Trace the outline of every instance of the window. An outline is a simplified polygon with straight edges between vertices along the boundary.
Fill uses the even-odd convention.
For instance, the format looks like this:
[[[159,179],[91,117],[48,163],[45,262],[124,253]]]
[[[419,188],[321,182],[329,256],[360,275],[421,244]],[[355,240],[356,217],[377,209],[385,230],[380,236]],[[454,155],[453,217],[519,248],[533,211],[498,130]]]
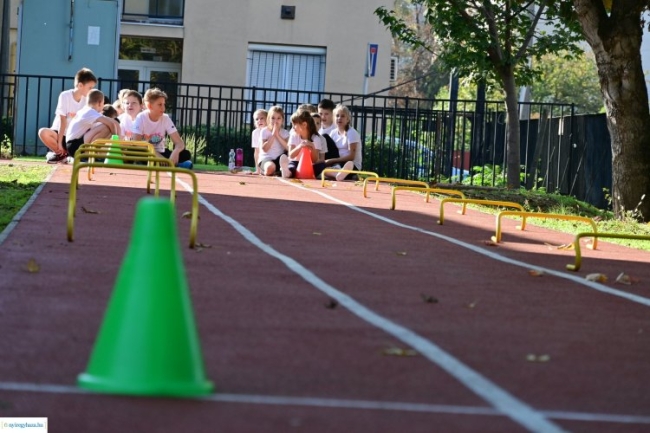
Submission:
[[[283,91],[256,91],[255,99],[261,101],[275,101],[279,103],[292,104],[310,103],[317,104],[324,89],[325,67],[325,56],[326,52],[324,48],[278,46],[257,44],[250,44],[248,53],[247,66],[247,86]],[[290,109],[296,107],[286,107]]]
[[[157,23],[176,24],[183,25],[184,0],[124,0],[124,7],[122,19],[125,21],[135,21]]]

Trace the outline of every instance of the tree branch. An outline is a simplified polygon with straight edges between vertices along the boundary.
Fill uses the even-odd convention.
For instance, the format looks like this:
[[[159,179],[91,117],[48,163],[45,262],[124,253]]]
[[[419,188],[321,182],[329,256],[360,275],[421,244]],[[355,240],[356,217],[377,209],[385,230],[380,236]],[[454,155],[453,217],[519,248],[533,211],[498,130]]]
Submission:
[[[536,13],[533,21],[530,26],[524,39],[515,57],[515,62],[522,58],[525,54],[531,41],[533,37],[538,23],[542,15],[547,4],[547,0],[541,0],[539,4],[539,8]]]

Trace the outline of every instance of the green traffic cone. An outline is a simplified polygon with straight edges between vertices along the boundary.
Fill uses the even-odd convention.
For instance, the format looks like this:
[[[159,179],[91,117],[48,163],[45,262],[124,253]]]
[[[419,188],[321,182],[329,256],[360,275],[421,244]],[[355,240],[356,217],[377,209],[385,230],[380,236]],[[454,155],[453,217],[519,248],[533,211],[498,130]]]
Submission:
[[[117,394],[190,397],[210,394],[213,390],[213,384],[205,378],[204,367],[179,245],[173,207],[169,199],[143,198],[138,203],[129,246],[123,260],[106,313],[94,346],[86,371],[78,376],[78,386],[93,391]]]
[[[117,147],[114,147],[111,143],[107,156],[104,161],[105,164],[124,164],[124,160],[117,158],[113,158],[116,156],[122,156],[122,154]],[[112,135],[111,140],[115,141],[119,140],[119,136],[117,135]]]

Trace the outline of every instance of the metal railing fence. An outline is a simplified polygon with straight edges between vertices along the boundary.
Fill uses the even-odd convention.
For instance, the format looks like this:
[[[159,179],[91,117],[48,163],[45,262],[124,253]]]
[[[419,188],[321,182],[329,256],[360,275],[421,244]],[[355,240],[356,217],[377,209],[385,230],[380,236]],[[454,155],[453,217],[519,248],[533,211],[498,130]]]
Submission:
[[[126,84],[113,79],[100,79],[97,87],[113,101],[124,86],[142,90],[156,85],[168,94],[168,111],[185,140],[200,144],[193,147],[195,163],[213,162],[226,164],[230,148],[243,148],[246,165],[253,165],[253,152],[251,147],[252,115],[256,109],[280,105],[285,110],[287,129],[291,114],[303,103],[317,104],[323,97],[348,106],[352,114],[352,126],[359,131],[362,141],[364,170],[376,171],[384,176],[440,182],[461,182],[471,184],[497,186],[505,185],[507,161],[506,155],[507,127],[504,101],[435,100],[374,95],[364,95],[180,83],[142,82]],[[573,195],[601,207],[607,206],[602,189],[611,186],[611,151],[604,115],[576,115],[572,104],[520,103],[520,127],[521,179],[526,188],[544,188],[548,191]],[[7,136],[15,153],[25,155],[43,155],[47,150],[38,139],[38,128],[51,125],[59,92],[73,87],[72,78],[7,74],[0,76],[1,138]]]

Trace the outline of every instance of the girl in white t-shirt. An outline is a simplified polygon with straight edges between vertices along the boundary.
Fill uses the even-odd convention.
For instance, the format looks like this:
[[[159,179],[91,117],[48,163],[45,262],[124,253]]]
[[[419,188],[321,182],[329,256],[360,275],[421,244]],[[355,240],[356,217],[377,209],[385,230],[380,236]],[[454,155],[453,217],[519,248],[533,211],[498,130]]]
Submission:
[[[259,174],[261,173],[259,165],[259,155],[261,144],[261,135],[262,131],[266,128],[267,122],[268,112],[263,109],[258,109],[253,113],[253,117],[255,128],[252,133],[251,143],[251,147],[254,148],[254,155],[255,167],[256,169],[255,174]]]
[[[335,143],[339,153],[339,157],[325,160],[327,166],[335,168],[341,167],[345,170],[361,170],[362,164],[362,151],[359,133],[354,128],[350,126],[351,118],[351,114],[349,110],[346,106],[339,104],[334,110],[335,122],[337,127],[329,134]],[[352,174],[345,172],[340,172],[334,176],[338,182],[352,177]]]
[[[185,149],[185,145],[173,122],[165,112],[165,105],[167,98],[166,93],[157,88],[150,88],[145,94],[144,99],[146,110],[138,114],[134,122],[132,139],[138,141],[143,140],[147,141],[154,146],[155,151],[161,156],[170,160],[175,166],[183,168],[192,168],[191,155],[189,151]],[[166,136],[169,136],[173,144],[173,150],[169,150],[166,146]]]
[[[259,165],[262,175],[269,176],[276,174],[279,166],[279,158],[286,153],[288,148],[288,144],[289,132],[283,127],[285,118],[283,109],[279,106],[274,106],[269,109],[267,120],[267,127],[261,130],[261,146],[259,149]]]
[[[311,113],[305,110],[297,110],[291,117],[294,133],[290,136],[288,144],[288,157],[283,155],[280,159],[280,163],[282,175],[285,178],[295,177],[300,155],[304,148],[309,149],[314,175],[318,176],[325,167],[324,160],[321,159],[321,155],[323,143],[322,137],[318,134],[318,130]]]

